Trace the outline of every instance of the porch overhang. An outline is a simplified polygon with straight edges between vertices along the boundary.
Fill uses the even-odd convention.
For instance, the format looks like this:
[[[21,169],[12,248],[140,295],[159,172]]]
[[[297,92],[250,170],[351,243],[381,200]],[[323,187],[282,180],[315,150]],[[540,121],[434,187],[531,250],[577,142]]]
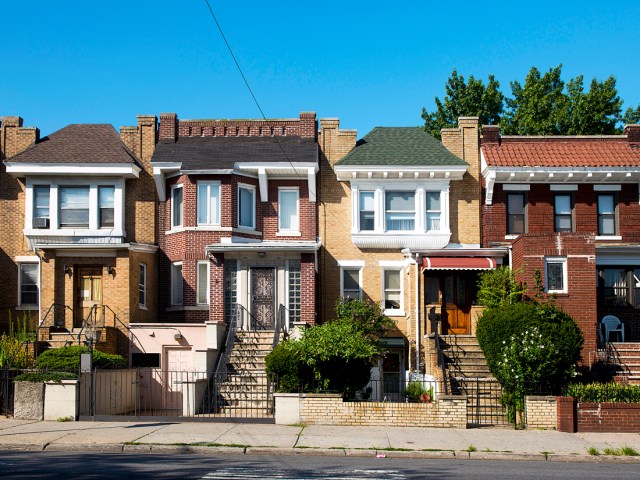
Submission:
[[[497,268],[498,264],[497,259],[490,257],[461,257],[457,256],[453,257],[431,256],[422,257],[422,271],[429,270],[488,270]]]
[[[314,241],[257,241],[255,242],[223,242],[206,246],[204,250],[208,253],[249,252],[286,252],[309,253],[314,253],[318,251],[320,247],[320,242]]]

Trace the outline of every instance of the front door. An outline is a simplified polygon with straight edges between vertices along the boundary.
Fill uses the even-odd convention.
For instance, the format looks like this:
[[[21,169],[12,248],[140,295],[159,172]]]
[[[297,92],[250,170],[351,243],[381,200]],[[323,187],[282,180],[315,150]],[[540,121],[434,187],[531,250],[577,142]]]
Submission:
[[[399,401],[403,398],[404,390],[403,371],[404,373],[402,353],[398,351],[388,351],[382,360],[383,399],[384,398],[389,401]]]
[[[275,268],[271,267],[256,267],[251,269],[251,312],[257,324],[250,327],[254,328],[273,329],[275,316]]]
[[[443,277],[442,291],[444,320],[443,325],[443,334],[469,335],[471,333],[470,326],[470,309],[471,305],[468,276],[463,274],[448,274]]]
[[[97,305],[102,305],[102,267],[76,267],[77,274],[76,279],[76,316],[74,326],[79,328],[82,327],[92,308]],[[94,311],[95,316],[91,320],[101,319],[101,312]]]

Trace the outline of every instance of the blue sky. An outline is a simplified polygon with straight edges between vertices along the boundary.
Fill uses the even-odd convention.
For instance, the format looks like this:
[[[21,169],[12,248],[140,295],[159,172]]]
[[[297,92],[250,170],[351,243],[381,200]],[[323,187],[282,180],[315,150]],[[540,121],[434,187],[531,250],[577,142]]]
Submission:
[[[614,74],[625,108],[640,103],[640,61],[637,49],[640,2],[618,1],[517,2],[486,1],[430,2],[353,2],[327,0],[320,2],[209,1],[267,118],[297,117],[300,111],[316,111],[319,117],[340,117],[341,127],[357,129],[359,138],[377,125],[394,126],[421,125],[421,108],[434,109],[434,96],[444,96],[444,84],[454,67],[466,78],[470,74],[485,80],[493,72],[508,94],[510,80],[522,80],[533,65],[544,71],[561,63],[565,80],[584,73],[586,82]],[[5,2],[1,8],[0,115],[21,115],[28,126],[38,126],[43,136],[71,123],[111,123],[116,127],[136,124],[136,114],[176,112],[180,118],[256,118],[261,117],[219,34],[204,0],[158,1],[56,2]]]

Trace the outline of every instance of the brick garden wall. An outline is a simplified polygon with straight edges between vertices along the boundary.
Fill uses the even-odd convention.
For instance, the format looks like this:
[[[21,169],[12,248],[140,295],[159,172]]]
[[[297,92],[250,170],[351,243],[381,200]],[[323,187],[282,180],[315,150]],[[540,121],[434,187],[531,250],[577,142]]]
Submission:
[[[591,432],[604,433],[640,433],[640,404],[634,403],[603,403],[577,402],[571,397],[557,397],[558,407],[557,427],[558,431],[585,433]]]
[[[435,427],[466,428],[466,396],[441,396],[434,402],[425,404],[417,403],[348,402],[344,402],[339,394],[302,394],[300,401],[300,419],[302,423],[308,424],[350,426],[414,426]]]
[[[525,411],[527,428],[532,429],[555,429],[557,425],[557,399],[553,396],[527,396],[525,399]]]

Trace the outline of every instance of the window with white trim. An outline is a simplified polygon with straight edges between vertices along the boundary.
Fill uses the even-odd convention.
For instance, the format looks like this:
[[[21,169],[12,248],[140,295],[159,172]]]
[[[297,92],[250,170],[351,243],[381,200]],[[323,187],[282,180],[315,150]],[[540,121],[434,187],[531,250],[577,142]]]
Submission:
[[[139,308],[146,308],[147,304],[146,300],[147,296],[147,290],[146,292],[147,282],[147,266],[141,262],[139,265]]]
[[[181,262],[177,262],[172,264],[171,269],[171,304],[175,306],[179,306],[183,304],[183,272],[182,267],[183,267]]]
[[[573,199],[571,194],[567,193],[563,193],[561,194],[555,194],[554,199],[554,232],[573,232]]]
[[[198,225],[220,225],[220,182],[212,181],[198,181],[197,186],[197,221]]]
[[[292,232],[296,233],[300,231],[299,220],[299,190],[296,188],[280,188],[278,192],[278,212],[279,232]]]
[[[341,298],[346,299],[355,299],[360,300],[362,299],[361,278],[361,268],[355,267],[341,267]]]
[[[441,192],[434,192],[429,191],[425,192],[426,206],[426,231],[440,231],[441,206]]]
[[[98,201],[99,223],[99,227],[104,228],[114,228],[114,204],[115,188],[112,186],[98,186]]]
[[[611,193],[599,194],[597,197],[598,219],[598,235],[602,236],[605,235],[616,235],[617,230],[616,227],[616,201],[615,194]]]
[[[19,263],[19,285],[18,302],[20,306],[38,306],[38,263]]]
[[[415,191],[387,191],[385,194],[385,227],[387,231],[411,231],[415,230]]]
[[[49,228],[50,224],[50,185],[35,185],[33,188],[33,215],[32,224],[33,228]]]
[[[238,226],[253,229],[255,229],[256,205],[255,194],[256,194],[254,186],[238,185]]]
[[[375,192],[371,191],[361,191],[359,194],[359,231],[373,231],[375,228]]]
[[[384,309],[386,313],[400,312],[403,308],[402,282],[401,269],[383,269],[383,295]]]
[[[183,185],[174,185],[171,189],[171,228],[180,227],[183,225]]]
[[[59,186],[59,223],[61,228],[89,228],[90,220],[90,186]]]
[[[197,304],[209,304],[209,269],[210,261],[198,261],[197,264]]]
[[[545,260],[545,268],[546,290],[547,293],[568,293],[567,262],[566,257],[547,257]]]
[[[522,192],[516,193],[509,193],[506,195],[507,201],[507,234],[512,235],[523,234],[527,232],[527,223],[526,212],[527,203],[526,194]]]

